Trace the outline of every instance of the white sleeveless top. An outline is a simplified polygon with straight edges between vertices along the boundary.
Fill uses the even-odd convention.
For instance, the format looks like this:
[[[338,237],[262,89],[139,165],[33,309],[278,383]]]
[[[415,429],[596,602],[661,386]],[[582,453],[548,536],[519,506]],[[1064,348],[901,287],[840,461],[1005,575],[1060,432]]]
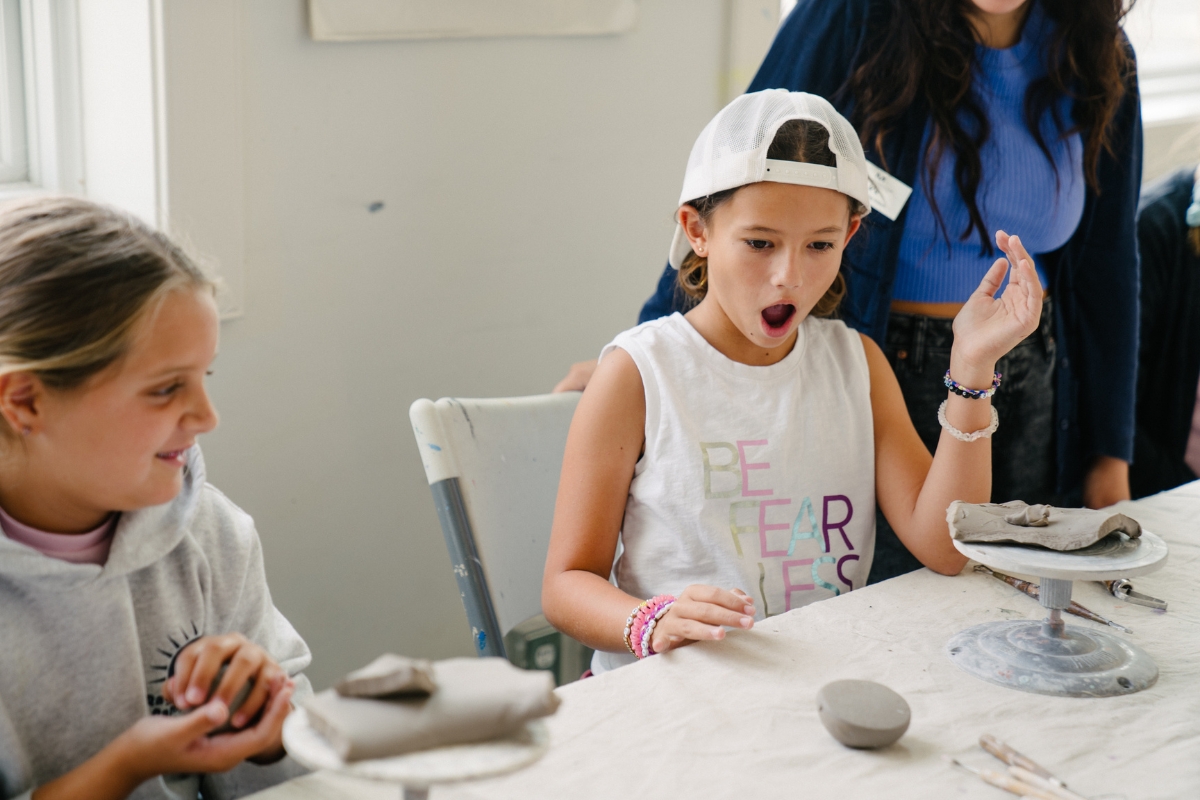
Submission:
[[[623,590],[641,599],[664,593],[678,595],[691,583],[741,589],[754,598],[758,620],[863,586],[872,563],[875,533],[874,446],[869,374],[861,338],[841,322],[808,317],[801,323],[794,348],[783,360],[771,366],[751,366],[730,360],[714,348],[678,313],[620,333],[602,352],[601,360],[616,347],[629,353],[640,372],[646,399],[645,447],[630,486],[613,580]],[[631,654],[595,652],[592,671],[600,673],[635,660]]]

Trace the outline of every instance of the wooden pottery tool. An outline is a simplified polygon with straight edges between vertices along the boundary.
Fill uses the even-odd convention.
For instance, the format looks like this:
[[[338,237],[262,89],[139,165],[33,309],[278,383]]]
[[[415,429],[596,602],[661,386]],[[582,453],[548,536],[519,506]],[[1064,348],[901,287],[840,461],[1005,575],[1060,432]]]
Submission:
[[[1062,552],[1027,545],[978,543],[951,540],[956,550],[993,571],[1038,578],[1037,599],[1048,611],[1045,620],[998,620],[975,625],[954,635],[947,643],[947,655],[957,666],[982,680],[1022,691],[1059,696],[1104,697],[1134,693],[1155,685],[1159,670],[1151,657],[1141,648],[1104,630],[1065,625],[1062,612],[1072,610],[1072,582],[1076,580],[1099,581],[1132,578],[1162,568],[1168,556],[1168,547],[1158,535],[1143,529],[1136,539],[1117,532],[1084,549]]]
[[[984,734],[979,741],[980,746],[998,759],[1007,764],[1011,775],[1021,781],[1050,793],[1063,800],[1088,800],[1066,788],[1066,784],[1043,767],[1001,741],[988,734]]]
[[[1167,610],[1167,602],[1138,592],[1133,591],[1131,582],[1127,579],[1119,579],[1100,582],[1114,597],[1132,604],[1140,605],[1165,611]]]
[[[1038,800],[1062,800],[1059,796],[1025,782],[1008,773],[985,769],[978,769],[962,763],[947,754],[942,757],[949,763],[973,773],[987,783],[1024,798],[1034,798]]]
[[[1050,781],[1055,781],[1064,786],[1066,785],[1057,779],[1047,770],[1003,742],[988,734],[983,734],[979,740],[979,745],[985,750],[1009,766],[1019,767]]]
[[[1037,584],[1000,573],[994,571],[983,565],[976,565],[974,571],[990,575],[1016,588],[1034,599],[1039,599],[1040,590]],[[1131,629],[1093,612],[1074,601],[1072,601],[1067,609],[1068,613],[1103,624],[1110,626],[1129,634],[1134,633]]]

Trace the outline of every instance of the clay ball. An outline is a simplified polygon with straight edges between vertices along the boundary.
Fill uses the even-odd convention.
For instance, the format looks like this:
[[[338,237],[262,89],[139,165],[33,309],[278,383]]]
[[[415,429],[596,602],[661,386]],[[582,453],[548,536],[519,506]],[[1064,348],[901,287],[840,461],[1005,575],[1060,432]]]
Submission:
[[[872,749],[885,747],[897,741],[907,730],[911,719],[910,707],[901,695],[878,683],[862,680],[838,680],[825,685],[817,695],[818,712],[822,723],[832,736],[846,746],[861,749]]]

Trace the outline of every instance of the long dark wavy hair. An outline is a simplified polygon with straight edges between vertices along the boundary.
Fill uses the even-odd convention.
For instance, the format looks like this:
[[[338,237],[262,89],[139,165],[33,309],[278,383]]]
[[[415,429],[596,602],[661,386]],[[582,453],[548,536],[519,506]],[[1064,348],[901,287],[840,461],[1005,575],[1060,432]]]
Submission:
[[[914,105],[928,110],[932,126],[924,157],[928,168],[920,178],[943,235],[948,235],[933,192],[941,160],[948,148],[956,156],[954,179],[968,210],[969,224],[959,236],[964,241],[977,231],[984,255],[992,252],[992,245],[976,200],[983,172],[979,151],[991,132],[983,105],[971,86],[977,71],[976,36],[967,16],[975,7],[971,0],[888,0],[885,16],[872,17],[864,50],[867,55],[850,77],[847,87],[855,100],[853,120],[865,146],[873,146],[882,158],[884,142]],[[1134,61],[1118,25],[1135,0],[1027,0],[1040,5],[1055,27],[1044,48],[1049,74],[1030,84],[1024,99],[1024,118],[1041,151],[1054,166],[1041,123],[1048,111],[1062,137],[1080,133],[1084,143],[1084,171],[1089,187],[1098,192],[1097,166],[1102,149],[1112,152],[1110,124],[1133,76]],[[1065,96],[1073,100],[1072,120],[1059,119],[1057,101]]]

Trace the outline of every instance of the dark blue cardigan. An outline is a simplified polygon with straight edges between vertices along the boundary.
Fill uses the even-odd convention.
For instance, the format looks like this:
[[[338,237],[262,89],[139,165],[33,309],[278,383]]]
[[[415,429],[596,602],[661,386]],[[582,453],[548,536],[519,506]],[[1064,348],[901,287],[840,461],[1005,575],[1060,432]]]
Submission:
[[[1058,485],[1071,502],[1078,502],[1086,465],[1097,454],[1132,461],[1139,316],[1139,269],[1135,221],[1141,178],[1142,129],[1135,76],[1111,124],[1113,152],[1102,151],[1098,166],[1099,193],[1088,187],[1082,219],[1075,233],[1062,248],[1041,258],[1050,280],[1056,311],[1057,364]],[[828,97],[849,119],[854,98],[843,87],[860,60],[869,27],[887,24],[893,8],[890,0],[801,0],[780,29],[748,91],[779,87]],[[896,262],[907,209],[893,222],[873,211],[844,255],[843,269],[849,288],[840,313],[846,323],[882,343],[887,327]],[[882,155],[869,146],[866,157],[909,185],[915,185],[918,161],[928,116],[927,108],[915,105],[887,140]],[[642,308],[639,323],[684,309],[686,300],[676,288],[676,273],[668,264],[655,293]],[[1021,425],[1016,418],[1005,424]]]

